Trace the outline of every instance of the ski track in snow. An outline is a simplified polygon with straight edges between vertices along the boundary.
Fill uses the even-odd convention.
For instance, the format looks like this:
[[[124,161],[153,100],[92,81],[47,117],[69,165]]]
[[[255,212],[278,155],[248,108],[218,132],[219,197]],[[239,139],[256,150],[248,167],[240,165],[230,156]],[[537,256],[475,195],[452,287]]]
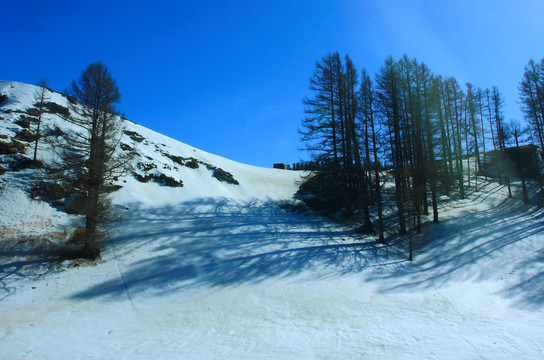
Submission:
[[[544,223],[542,208],[522,205],[516,192],[514,201],[507,199],[504,187],[492,182],[479,184],[480,191],[469,192],[465,200],[440,199],[440,224],[424,223],[424,234],[415,236],[415,261],[407,262],[407,238],[392,237],[386,246],[375,243],[372,236],[363,236],[314,216],[294,213],[280,208],[279,203],[292,202],[300,173],[245,166],[182,144],[134,124],[127,124],[128,129],[143,134],[149,143],[138,148],[157,164],[166,159],[152,149],[198,159],[229,171],[241,184],[237,186],[217,182],[205,168],[172,170],[171,176],[180,176],[186,186],[174,189],[126,177],[114,200],[125,212],[103,253],[103,261],[93,266],[68,268],[66,263],[53,267],[48,262],[25,260],[24,254],[0,252],[0,358],[13,359],[471,359],[538,359],[544,352]],[[0,192],[0,225],[5,230],[47,235],[52,228],[67,226],[71,218],[40,202],[30,201],[21,189],[30,173],[14,175]],[[10,93],[10,106],[30,103],[32,86],[0,82],[1,89]],[[58,95],[56,101],[66,101]]]

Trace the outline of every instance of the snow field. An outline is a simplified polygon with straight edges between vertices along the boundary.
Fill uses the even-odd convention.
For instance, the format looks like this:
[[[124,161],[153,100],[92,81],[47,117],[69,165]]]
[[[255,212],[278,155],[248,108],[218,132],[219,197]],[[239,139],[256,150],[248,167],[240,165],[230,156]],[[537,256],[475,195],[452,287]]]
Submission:
[[[314,217],[288,213],[263,200],[247,204],[232,200],[202,199],[166,209],[146,207],[141,211],[131,207],[102,264],[49,274],[40,279],[21,278],[16,281],[17,293],[3,300],[4,309],[10,309],[2,337],[10,358],[111,358],[264,359],[320,358],[409,359],[486,359],[537,358],[542,351],[542,297],[533,299],[539,289],[525,289],[517,284],[543,272],[535,256],[541,252],[541,231],[522,233],[516,226],[528,228],[539,227],[540,220],[475,199],[465,207],[452,209],[453,217],[443,208],[441,225],[431,225],[426,249],[419,249],[413,264],[403,260],[404,253],[393,246],[385,247],[352,238],[352,234]],[[459,223],[462,212],[469,220]],[[60,357],[57,350],[60,345],[65,350]],[[507,219],[502,226],[496,222],[501,218]],[[523,266],[529,260],[533,267]]]

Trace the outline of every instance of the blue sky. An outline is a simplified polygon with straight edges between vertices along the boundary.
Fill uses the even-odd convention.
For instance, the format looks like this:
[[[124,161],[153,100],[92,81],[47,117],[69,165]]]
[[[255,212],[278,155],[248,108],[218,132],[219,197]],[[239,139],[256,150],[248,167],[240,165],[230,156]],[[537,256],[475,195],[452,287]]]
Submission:
[[[48,77],[53,90],[62,91],[93,61],[103,61],[117,80],[122,96],[121,109],[130,120],[203,150],[248,164],[269,167],[275,162],[292,163],[309,156],[298,150],[299,142],[297,130],[304,115],[301,99],[311,95],[307,87],[316,61],[331,51],[349,54],[359,70],[364,67],[372,74],[376,73],[389,53],[397,60],[404,54],[424,62],[437,74],[456,77],[462,85],[468,81],[483,88],[497,85],[506,98],[505,117],[521,119],[517,89],[524,67],[531,58],[538,60],[544,58],[544,4],[543,0],[445,1],[346,0],[314,1],[161,1],[41,1],[5,0],[2,6],[0,72],[0,79],[35,83],[42,77]]]

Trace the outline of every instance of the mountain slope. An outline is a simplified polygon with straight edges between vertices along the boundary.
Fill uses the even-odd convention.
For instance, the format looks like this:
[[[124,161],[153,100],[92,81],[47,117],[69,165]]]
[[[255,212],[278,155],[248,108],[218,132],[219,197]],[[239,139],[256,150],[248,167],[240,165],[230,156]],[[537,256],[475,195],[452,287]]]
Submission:
[[[128,173],[117,182],[124,187],[114,195],[116,203],[125,207],[135,203],[156,206],[176,203],[201,197],[217,197],[234,198],[239,200],[260,199],[271,199],[278,200],[292,197],[297,188],[296,181],[300,178],[300,173],[261,168],[237,163],[192,147],[128,121],[124,121],[124,130],[120,139],[120,151],[128,151],[136,153],[128,168]],[[26,201],[24,192],[38,180],[35,169],[24,169],[20,171],[9,171],[0,178],[2,188],[1,193],[0,211],[7,215],[0,219],[0,226],[9,226],[20,223],[29,209],[35,209],[31,211],[33,219],[44,213],[43,219],[36,219],[32,221],[40,223],[52,218],[63,218],[54,224],[66,227],[66,223],[71,217],[50,207],[46,203]],[[34,132],[35,125],[31,123],[24,124],[25,119],[31,118],[34,98],[37,88],[31,85],[14,82],[0,81],[0,93],[7,96],[7,100],[0,104],[0,134],[4,143],[11,143],[23,133]],[[49,112],[44,115],[41,133],[47,136],[40,144],[37,158],[50,165],[56,158],[54,149],[57,140],[55,133],[57,127],[64,131],[78,131],[77,127],[65,121],[59,113]],[[56,111],[69,111],[69,99],[58,93],[48,92],[49,101],[57,105]],[[34,147],[32,142],[14,141],[27,146],[21,155],[32,157]],[[0,160],[6,168],[10,168],[11,155],[0,155]],[[171,186],[165,186],[165,179],[175,184]],[[183,186],[179,188],[179,181]]]
[[[443,199],[440,205],[441,224],[427,223],[425,236],[416,239],[415,261],[407,262],[407,239],[397,238],[385,246],[317,217],[285,211],[277,204],[293,198],[298,173],[245,166],[195,149],[130,123],[126,130],[142,135],[141,143],[126,134],[121,142],[139,149],[139,160],[134,160],[133,170],[138,172],[137,162],[153,161],[164,174],[184,182],[181,188],[141,182],[131,173],[119,181],[124,186],[115,197],[116,203],[124,208],[124,221],[116,225],[99,264],[69,268],[67,262],[54,267],[38,260],[28,261],[22,252],[0,257],[0,332],[3,357],[14,359],[61,359],[84,358],[119,359],[296,359],[536,359],[544,352],[544,257],[542,211],[507,198],[505,188],[493,182],[483,183],[463,201]],[[70,217],[40,202],[23,201],[26,185],[33,180],[32,168],[0,175],[13,208],[28,204],[29,220],[41,214],[43,222],[60,223]],[[218,181],[203,163],[225,170],[238,181],[239,185]],[[200,161],[198,169],[175,164],[167,154]],[[14,136],[20,129],[8,124]],[[0,198],[5,212],[11,208]]]

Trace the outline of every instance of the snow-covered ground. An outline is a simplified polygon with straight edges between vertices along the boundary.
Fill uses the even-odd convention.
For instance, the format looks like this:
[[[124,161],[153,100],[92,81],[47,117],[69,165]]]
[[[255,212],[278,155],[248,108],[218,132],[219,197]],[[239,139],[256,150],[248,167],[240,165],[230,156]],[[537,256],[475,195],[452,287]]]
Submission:
[[[457,359],[538,359],[544,355],[544,213],[536,207],[521,205],[521,199],[507,200],[505,188],[489,182],[462,201],[442,199],[440,206],[441,223],[425,225],[425,236],[416,238],[415,261],[407,262],[407,239],[396,239],[385,246],[314,216],[291,212],[278,205],[293,201],[301,173],[247,166],[201,151],[130,123],[126,126],[147,138],[138,148],[156,163],[170,165],[168,175],[183,180],[184,188],[172,188],[153,183],[141,183],[128,174],[114,200],[125,209],[123,222],[117,224],[103,254],[103,261],[94,266],[67,267],[67,263],[54,268],[41,263],[26,263],[23,254],[8,260],[6,252],[0,253],[0,358],[13,359]],[[70,220],[47,204],[29,201],[22,190],[32,176],[29,170],[0,177],[6,185],[0,195],[1,227],[29,231],[47,223],[49,232]],[[240,182],[240,186],[217,181],[203,165],[197,169],[177,168],[162,156],[163,152],[196,159],[228,171]],[[37,223],[17,226],[17,220],[31,219]]]

